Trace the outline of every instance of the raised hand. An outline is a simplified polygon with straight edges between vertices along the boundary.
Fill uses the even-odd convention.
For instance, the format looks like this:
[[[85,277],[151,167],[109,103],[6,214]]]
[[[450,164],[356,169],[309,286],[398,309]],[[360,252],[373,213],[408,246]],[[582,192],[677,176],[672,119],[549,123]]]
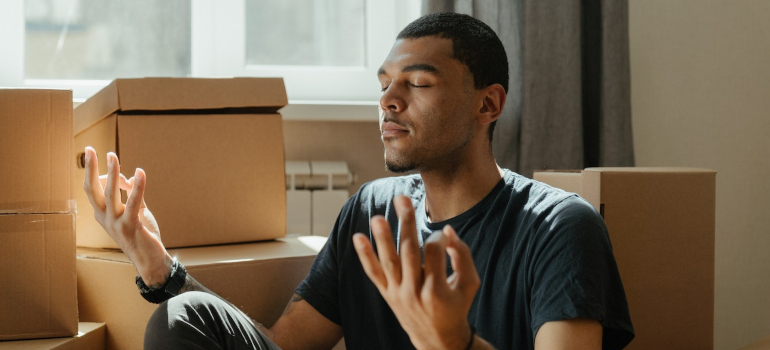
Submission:
[[[473,333],[466,319],[480,281],[468,247],[448,224],[441,232],[433,233],[424,245],[424,265],[422,265],[413,207],[408,197],[399,196],[394,199],[394,205],[401,224],[400,257],[397,252],[389,224],[382,215],[371,218],[371,228],[377,247],[377,256],[366,235],[358,233],[353,237],[355,248],[365,271],[394,313],[415,347],[422,349],[434,348],[443,349],[464,349],[470,342]],[[445,253],[449,255],[453,273],[447,278]]]
[[[158,226],[151,212],[147,208],[143,197],[146,184],[146,175],[142,169],[135,169],[135,175],[130,179],[126,179],[120,172],[120,166],[117,156],[113,153],[107,154],[108,173],[100,177],[98,173],[98,158],[93,148],[85,147],[85,154],[86,162],[84,188],[94,209],[95,218],[135,265],[145,283],[152,288],[162,285],[169,274],[172,259],[161,243]],[[120,189],[126,190],[128,194],[127,202],[122,204]]]

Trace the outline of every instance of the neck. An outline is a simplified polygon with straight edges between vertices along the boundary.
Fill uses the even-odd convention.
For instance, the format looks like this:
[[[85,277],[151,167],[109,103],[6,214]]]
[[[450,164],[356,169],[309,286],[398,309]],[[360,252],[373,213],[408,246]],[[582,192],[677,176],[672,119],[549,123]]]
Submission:
[[[420,172],[425,187],[426,197],[425,205],[431,222],[438,222],[452,218],[468,210],[478,203],[492,190],[502,177],[502,171],[497,165],[491,155],[487,157],[471,157],[466,161],[457,162],[439,169],[433,169]]]

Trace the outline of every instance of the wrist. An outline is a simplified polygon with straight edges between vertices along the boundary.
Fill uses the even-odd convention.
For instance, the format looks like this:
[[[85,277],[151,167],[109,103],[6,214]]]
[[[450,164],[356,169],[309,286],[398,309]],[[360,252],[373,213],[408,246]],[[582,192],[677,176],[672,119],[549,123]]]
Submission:
[[[148,287],[153,288],[158,288],[164,285],[170,276],[172,271],[173,259],[170,255],[166,254],[165,255],[161,264],[156,264],[155,268],[147,269],[137,269],[143,281]]]

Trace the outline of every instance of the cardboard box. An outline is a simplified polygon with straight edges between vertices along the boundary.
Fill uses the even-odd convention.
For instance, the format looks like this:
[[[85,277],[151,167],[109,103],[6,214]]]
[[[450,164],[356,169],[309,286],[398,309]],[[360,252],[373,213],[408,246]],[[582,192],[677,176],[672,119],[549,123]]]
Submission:
[[[74,211],[74,198],[71,186],[74,166],[72,158],[73,142],[72,91],[66,90],[17,89],[0,89],[0,214],[25,213],[66,213]]]
[[[603,216],[608,228],[614,253],[625,289],[636,337],[626,349],[713,349],[714,309],[715,172],[711,170],[688,168],[587,168],[578,176],[574,173],[536,172],[533,179],[567,188],[579,194],[595,207]]]
[[[78,333],[72,337],[29,340],[11,341],[0,342],[0,350],[103,350],[105,345],[105,327],[104,323],[98,323],[82,322],[78,324]]]
[[[286,238],[275,241],[206,247],[175,249],[168,251],[183,263],[189,273],[205,286],[236,305],[253,318],[269,327],[276,321],[293,295],[293,291],[306,276],[317,253],[325,242],[324,237],[308,237]],[[156,305],[147,302],[140,296],[134,281],[137,271],[122,252],[79,248],[77,263],[80,319],[84,321],[102,320],[107,326],[106,344],[108,349],[141,349],[146,325]]]
[[[14,214],[0,216],[0,287],[0,340],[25,339],[72,336],[76,334],[78,321],[75,258],[74,214]]]
[[[134,168],[143,168],[147,174],[146,202],[158,221],[165,246],[171,248],[267,240],[286,236],[286,211],[282,119],[276,111],[288,103],[282,78],[195,79],[191,78],[145,78],[141,79],[118,79],[76,108],[74,116],[76,158],[80,159],[85,146],[93,146],[100,156],[100,173],[107,173],[105,154],[110,151],[118,153],[124,175],[133,176]],[[77,245],[82,247],[119,248],[93,218],[93,211],[83,190],[78,190],[77,199],[79,206],[77,224]],[[76,188],[82,187],[85,171],[79,168],[76,172]]]

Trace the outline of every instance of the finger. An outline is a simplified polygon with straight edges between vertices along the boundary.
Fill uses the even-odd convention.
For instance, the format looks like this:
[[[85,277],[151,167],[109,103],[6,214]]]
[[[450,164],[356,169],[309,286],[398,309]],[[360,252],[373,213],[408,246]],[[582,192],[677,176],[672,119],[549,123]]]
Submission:
[[[416,289],[420,286],[422,281],[421,254],[417,234],[414,209],[411,202],[410,198],[405,196],[397,196],[394,200],[394,207],[399,218],[400,230],[400,249],[402,272],[402,283],[411,285]]]
[[[84,189],[88,197],[90,202],[95,209],[100,212],[104,212],[105,208],[104,190],[99,180],[98,165],[98,159],[95,150],[91,147],[85,147],[85,155],[86,163],[85,170]]]
[[[370,241],[364,234],[356,233],[353,237],[354,246],[365,272],[376,286],[381,292],[387,289],[388,283],[387,278],[374,252]]]
[[[117,175],[119,175],[119,188],[122,190],[128,191],[132,189],[132,184],[129,179],[128,179],[121,173]],[[105,188],[108,178],[108,174],[104,174],[99,176],[99,181],[103,188],[104,186]]]
[[[446,288],[447,284],[446,259],[446,248],[449,243],[449,239],[442,231],[436,231],[427,239],[424,246],[425,252],[424,262],[425,268],[425,284],[432,284],[434,288]]]
[[[140,210],[142,209],[143,197],[146,183],[145,179],[146,179],[144,171],[141,169],[136,169],[133,183],[133,187],[130,189],[130,193],[127,200],[126,205],[126,211],[131,218],[138,218]]]
[[[130,192],[133,187],[135,179],[135,177],[130,177],[132,178],[127,179],[126,185],[130,188],[127,191],[127,195],[131,196],[130,195]],[[144,198],[145,197],[142,197],[142,201],[140,207],[140,209],[142,209],[146,208],[146,202]],[[140,168],[139,168],[137,169],[142,169]]]
[[[119,168],[118,157],[113,153],[111,152],[107,154],[108,168],[108,176],[104,191],[106,211],[109,215],[118,216],[122,214],[123,210],[123,206],[120,195],[120,191],[118,181]]]
[[[401,279],[401,267],[400,260],[396,251],[390,226],[383,216],[377,215],[372,218],[370,223],[375,242],[380,264],[388,280],[388,285],[400,285]]]
[[[470,294],[475,294],[480,282],[469,247],[459,238],[454,230],[450,225],[444,227],[443,232],[448,238],[448,245],[446,250],[449,256],[454,272],[451,279],[453,283],[450,283],[450,287],[467,291]]]

